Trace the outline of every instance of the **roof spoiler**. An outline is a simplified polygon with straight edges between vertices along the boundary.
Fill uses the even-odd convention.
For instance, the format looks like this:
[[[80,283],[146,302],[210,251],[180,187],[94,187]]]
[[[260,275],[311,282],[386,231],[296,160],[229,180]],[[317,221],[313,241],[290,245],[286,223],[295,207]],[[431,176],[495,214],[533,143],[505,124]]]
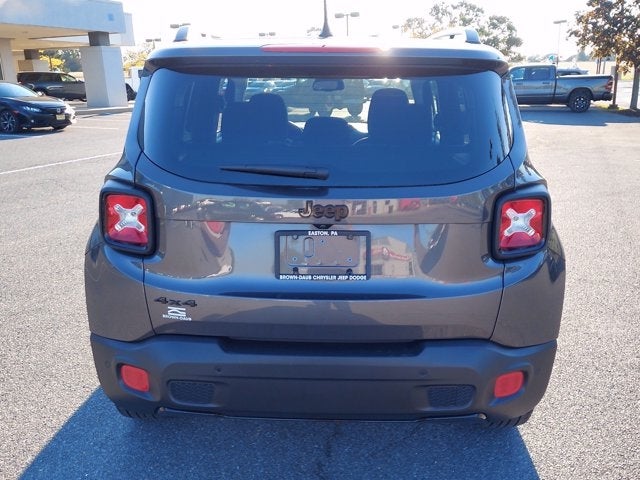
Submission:
[[[467,43],[476,44],[480,44],[481,42],[478,33],[475,29],[467,27],[455,27],[439,31],[429,36],[428,38],[433,39],[442,39],[461,40]]]

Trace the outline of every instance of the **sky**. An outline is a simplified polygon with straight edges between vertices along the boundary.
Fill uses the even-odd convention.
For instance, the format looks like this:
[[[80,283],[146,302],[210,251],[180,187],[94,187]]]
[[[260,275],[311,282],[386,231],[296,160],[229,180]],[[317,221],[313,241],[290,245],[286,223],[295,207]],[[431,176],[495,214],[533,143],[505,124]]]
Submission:
[[[126,12],[133,14],[133,24],[136,43],[140,44],[149,38],[162,38],[160,43],[172,41],[175,32],[168,26],[173,23],[190,23],[199,30],[225,37],[258,37],[260,33],[274,32],[277,37],[304,36],[309,28],[322,27],[323,15],[323,0],[234,0],[230,1],[210,0],[182,0],[174,2],[161,2],[157,0],[120,0]],[[466,0],[483,8],[487,15],[503,15],[511,19],[524,45],[518,50],[525,55],[554,53],[560,43],[560,55],[564,56],[578,52],[574,42],[566,39],[566,32],[575,20],[575,12],[586,9],[586,0],[537,0],[533,2],[518,0]],[[359,12],[359,18],[349,18],[349,36],[373,35],[386,36],[399,36],[401,32],[392,25],[401,25],[410,17],[425,17],[434,0],[390,0],[384,1],[362,0],[327,0],[330,26],[334,36],[346,35],[346,20],[334,18],[335,13]],[[553,24],[559,20],[567,20],[565,24]]]

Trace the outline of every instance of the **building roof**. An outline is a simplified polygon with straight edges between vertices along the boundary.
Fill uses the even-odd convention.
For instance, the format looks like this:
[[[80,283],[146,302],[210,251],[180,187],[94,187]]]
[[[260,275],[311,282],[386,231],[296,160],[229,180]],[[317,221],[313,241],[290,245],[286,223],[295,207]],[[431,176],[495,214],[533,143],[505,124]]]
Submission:
[[[88,32],[105,32],[110,34],[112,45],[133,45],[131,16],[124,13],[121,2],[102,0],[85,0],[81,2],[70,0],[31,0],[27,3],[23,0],[7,0],[0,3],[0,38],[11,39],[11,47],[14,51],[80,47],[89,45]]]

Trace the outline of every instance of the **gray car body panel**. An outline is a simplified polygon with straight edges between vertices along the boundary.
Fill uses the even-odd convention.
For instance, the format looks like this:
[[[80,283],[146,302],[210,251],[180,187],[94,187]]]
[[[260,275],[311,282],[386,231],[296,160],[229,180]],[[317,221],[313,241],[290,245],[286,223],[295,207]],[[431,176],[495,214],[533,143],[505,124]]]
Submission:
[[[268,202],[284,211],[291,197],[248,197],[248,192],[239,187],[237,195],[212,196],[205,193],[212,185],[174,177],[142,159],[137,165],[137,182],[154,193],[163,235],[156,255],[144,260],[146,292],[152,322],[157,333],[176,333],[303,341],[400,341],[431,338],[489,338],[494,328],[501,296],[504,266],[489,259],[486,240],[490,235],[486,205],[501,190],[512,188],[513,176],[509,161],[481,177],[456,185],[452,196],[452,186],[406,189],[361,189],[357,198],[345,199],[343,189],[329,190],[325,198],[301,197],[296,203],[302,209],[307,200],[331,204],[346,204],[355,212],[331,228],[365,230],[371,232],[373,244],[383,243],[397,256],[388,260],[372,258],[372,263],[383,263],[385,271],[365,282],[293,282],[277,279],[274,274],[274,236],[278,230],[318,230],[309,220],[294,214],[285,221],[256,216],[255,209],[219,208],[218,203],[261,205]],[[181,300],[194,300],[199,306],[187,308],[189,322],[174,318],[167,314],[169,306],[153,301],[179,291]],[[419,207],[406,211],[399,210],[395,194],[416,198]],[[207,227],[207,221],[228,222],[228,230],[217,236]],[[391,206],[391,212],[370,213],[374,204]],[[358,215],[356,205],[362,205],[363,215]],[[174,185],[171,189],[161,189],[162,184]],[[159,182],[152,185],[147,177]],[[460,257],[460,250],[469,254]]]

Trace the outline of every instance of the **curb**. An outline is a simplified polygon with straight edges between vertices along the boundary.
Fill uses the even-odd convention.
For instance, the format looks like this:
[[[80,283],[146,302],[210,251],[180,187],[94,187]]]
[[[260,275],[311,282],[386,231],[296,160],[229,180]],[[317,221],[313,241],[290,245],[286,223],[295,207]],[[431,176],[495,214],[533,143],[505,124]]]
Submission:
[[[77,116],[102,115],[130,112],[134,109],[135,101],[130,101],[127,105],[98,107],[89,107],[86,102],[76,101],[70,101],[69,104],[75,111]]]
[[[133,110],[133,106],[127,106],[125,107],[111,107],[89,108],[74,108],[77,116],[100,115],[104,115],[121,113],[130,112]]]

